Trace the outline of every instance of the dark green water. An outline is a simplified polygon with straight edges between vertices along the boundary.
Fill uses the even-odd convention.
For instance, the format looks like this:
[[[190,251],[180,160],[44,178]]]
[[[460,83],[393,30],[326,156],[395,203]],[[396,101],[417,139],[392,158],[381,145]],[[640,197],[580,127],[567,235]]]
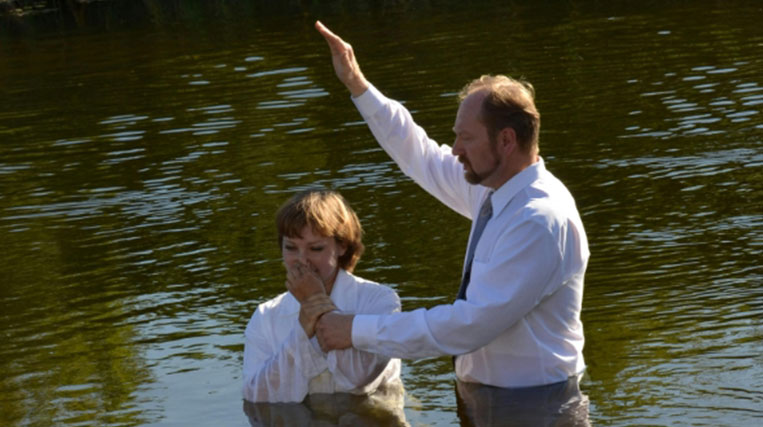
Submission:
[[[367,77],[386,93],[406,103],[434,139],[450,144],[456,105],[455,94],[466,81],[483,73],[522,75],[534,83],[542,116],[541,150],[549,169],[564,180],[575,196],[592,245],[583,311],[588,369],[582,388],[589,399],[592,425],[751,426],[763,423],[763,36],[763,5],[758,1],[695,1],[623,5],[592,1],[505,2],[371,2],[277,9],[219,7],[224,12],[135,21],[101,19],[92,25],[9,31],[0,37],[0,395],[0,425],[248,425],[239,397],[244,325],[258,303],[283,291],[283,278],[272,218],[277,207],[293,192],[316,184],[340,190],[354,205],[365,227],[367,251],[358,267],[359,275],[394,286],[407,309],[450,302],[457,291],[469,223],[446,209],[406,178],[377,146],[332,72],[326,46],[311,25],[318,17],[353,44]],[[404,361],[407,421],[413,425],[458,425],[450,358]]]

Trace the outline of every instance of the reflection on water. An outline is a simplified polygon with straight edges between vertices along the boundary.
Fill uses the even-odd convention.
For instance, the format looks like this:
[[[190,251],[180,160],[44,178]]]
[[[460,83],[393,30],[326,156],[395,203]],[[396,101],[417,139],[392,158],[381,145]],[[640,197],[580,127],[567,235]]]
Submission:
[[[282,291],[283,280],[272,217],[288,194],[315,184],[340,190],[352,203],[365,226],[367,251],[359,265],[359,274],[395,287],[407,309],[450,302],[457,289],[469,224],[411,184],[377,146],[333,75],[323,42],[312,30],[313,16],[269,11],[266,20],[244,7],[240,15],[229,9],[221,16],[103,32],[77,31],[0,39],[0,238],[0,325],[4,344],[0,349],[0,423],[4,425],[249,425],[239,394],[243,329],[253,308]],[[544,123],[540,145],[549,168],[569,185],[583,216],[592,249],[584,305],[587,371],[581,387],[590,400],[590,420],[593,425],[755,425],[763,416],[760,353],[762,303],[763,201],[763,84],[759,3],[740,1],[722,8],[713,2],[628,6],[556,1],[533,6],[410,2],[393,7],[320,12],[318,16],[353,42],[367,76],[384,91],[406,103],[431,136],[443,143],[451,142],[456,93],[464,82],[484,72],[522,74],[535,84]],[[404,361],[405,420],[414,426],[459,423],[450,358]]]
[[[281,426],[356,426],[360,427],[385,426],[408,426],[403,409],[404,403],[404,390],[400,387],[392,387],[386,390],[380,390],[369,396],[361,396],[344,393],[328,394],[311,394],[303,403],[256,403],[245,401],[243,405],[244,411],[252,427]]]
[[[507,389],[457,381],[456,386],[459,419],[462,426],[484,427],[490,426],[533,427],[558,426],[589,427],[589,404],[587,396],[581,393],[576,376],[565,382],[538,387],[530,387],[518,389]]]

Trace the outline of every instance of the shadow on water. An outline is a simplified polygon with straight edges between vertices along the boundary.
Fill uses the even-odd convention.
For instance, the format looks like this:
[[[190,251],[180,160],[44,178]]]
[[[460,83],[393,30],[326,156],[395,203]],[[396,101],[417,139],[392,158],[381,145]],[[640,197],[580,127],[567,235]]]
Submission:
[[[272,216],[291,193],[315,185],[338,189],[350,200],[364,224],[366,251],[357,273],[396,288],[406,309],[448,303],[456,292],[469,224],[420,190],[378,148],[331,71],[325,46],[311,27],[317,17],[351,40],[369,78],[382,90],[405,103],[434,139],[449,144],[457,92],[466,81],[482,73],[522,74],[535,84],[543,120],[540,148],[550,170],[570,186],[583,216],[593,253],[587,275],[583,315],[588,369],[580,387],[590,400],[590,422],[597,425],[755,425],[761,418],[761,363],[763,184],[763,84],[759,2],[670,1],[633,3],[585,1],[511,2],[410,2],[245,2],[107,1],[84,4],[80,21],[61,12],[0,18],[0,239],[0,327],[4,344],[0,349],[0,424],[7,425],[248,425],[239,394],[243,327],[257,304],[283,291],[283,279]],[[457,424],[459,417],[450,358],[404,361],[405,420],[412,425]]]

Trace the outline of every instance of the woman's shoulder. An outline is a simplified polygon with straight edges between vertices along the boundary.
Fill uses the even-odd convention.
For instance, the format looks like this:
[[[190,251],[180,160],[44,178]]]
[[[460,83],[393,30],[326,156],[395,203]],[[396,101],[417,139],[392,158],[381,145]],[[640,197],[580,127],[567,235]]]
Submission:
[[[272,325],[281,324],[288,318],[293,318],[299,313],[299,305],[291,294],[285,292],[273,298],[259,304],[253,313],[246,327],[246,333],[249,334],[254,330],[268,330]]]
[[[389,285],[376,282],[353,274],[354,273],[344,272],[350,280],[347,281],[349,285],[356,288],[361,291],[384,293],[390,293],[397,294]]]
[[[399,305],[399,298],[394,289],[387,285],[383,284],[360,277],[348,272],[343,273],[347,275],[343,281],[346,287],[341,292],[348,304],[357,304],[359,309],[365,309],[379,304],[388,305]]]
[[[299,305],[293,296],[288,292],[284,292],[275,297],[259,304],[253,316],[264,316],[268,317],[290,315],[299,310]]]

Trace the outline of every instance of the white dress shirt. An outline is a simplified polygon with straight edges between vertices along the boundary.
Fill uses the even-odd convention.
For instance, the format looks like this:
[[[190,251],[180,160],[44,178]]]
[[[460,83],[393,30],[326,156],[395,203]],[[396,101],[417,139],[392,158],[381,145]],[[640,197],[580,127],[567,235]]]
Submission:
[[[290,292],[285,292],[277,297],[259,305],[246,327],[243,372],[244,379],[243,390],[244,399],[254,402],[301,402],[308,394],[341,392],[357,394],[368,394],[385,385],[394,385],[400,387],[400,360],[352,349],[322,352],[316,338],[308,339],[298,320],[300,305]],[[331,292],[331,298],[338,310],[348,313],[363,313],[380,314],[400,311],[400,299],[391,288],[360,278],[340,269]]]
[[[573,198],[564,185],[547,170],[542,158],[497,189],[492,196],[493,214],[476,246],[466,300],[456,300],[453,304],[387,315],[357,315],[353,321],[352,340],[355,348],[392,357],[415,358],[456,354],[456,375],[460,380],[502,387],[521,387],[542,385],[563,381],[582,372],[585,367],[582,351],[584,342],[582,323],[580,319],[584,275],[589,255],[587,238]],[[464,177],[464,169],[447,145],[440,146],[428,137],[402,105],[385,97],[372,85],[368,91],[353,100],[380,144],[408,176],[446,205],[469,219],[476,218],[480,207],[490,188],[469,184]],[[455,298],[459,281],[454,276],[451,287]]]

